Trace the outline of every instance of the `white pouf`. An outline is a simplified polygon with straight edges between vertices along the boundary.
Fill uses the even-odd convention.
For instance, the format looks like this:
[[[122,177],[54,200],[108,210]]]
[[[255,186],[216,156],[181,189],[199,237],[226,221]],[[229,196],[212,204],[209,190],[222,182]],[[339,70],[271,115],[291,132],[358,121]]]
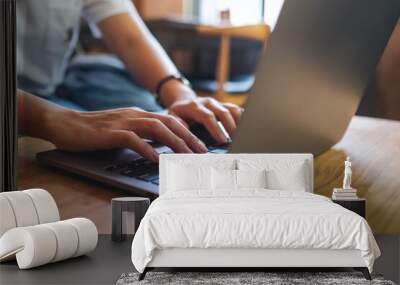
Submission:
[[[57,244],[59,245],[57,248],[56,255],[53,257],[52,262],[55,262],[69,258],[75,255],[78,249],[79,237],[77,232],[74,227],[70,224],[63,221],[58,222],[50,223],[42,225],[45,227],[48,227],[54,234],[56,236]]]
[[[88,219],[80,218],[73,218],[75,219],[70,219],[63,222],[73,225],[76,230],[78,234],[79,240],[78,247],[74,256],[75,257],[85,254],[95,249],[98,239],[98,234],[97,229],[94,223]]]
[[[29,195],[20,191],[16,191],[14,192],[5,192],[1,193],[1,196],[6,198],[10,204],[13,211],[14,218],[16,222],[17,227],[22,227],[36,225],[39,223],[38,216],[36,212],[35,207],[32,200]]]
[[[83,255],[91,251],[96,247],[98,239],[98,235],[96,227],[90,220],[83,218],[75,218],[73,219],[26,227],[20,227],[9,230],[0,238],[0,260],[10,260],[15,256],[20,269],[27,269],[62,260]]]
[[[60,215],[56,204],[50,193],[42,189],[28,189],[30,190],[20,191],[4,192],[0,193],[0,212],[2,218],[0,222],[0,237],[8,230],[17,227],[31,226],[46,223],[58,221],[60,220]]]
[[[28,189],[21,192],[28,194],[32,200],[34,204],[39,220],[39,224],[49,223],[52,222],[59,221],[60,219],[58,208],[53,198],[50,193],[45,190],[41,189]]]
[[[60,217],[56,203],[50,193],[42,189],[31,189],[23,191],[17,191],[0,193],[0,262],[9,260],[16,259],[20,269],[26,269],[83,255],[95,249],[98,239],[98,233],[95,224],[91,221],[85,218],[76,218],[63,221],[59,221]]]
[[[17,227],[16,222],[12,207],[11,208],[10,202],[6,198],[1,195],[0,196],[0,218],[1,216],[0,223],[0,237],[6,232],[11,229]]]

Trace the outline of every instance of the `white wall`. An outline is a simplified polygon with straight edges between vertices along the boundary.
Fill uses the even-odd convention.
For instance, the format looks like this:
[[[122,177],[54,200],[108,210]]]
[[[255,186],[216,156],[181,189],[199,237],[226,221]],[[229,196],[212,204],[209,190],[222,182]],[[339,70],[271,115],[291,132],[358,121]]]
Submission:
[[[284,3],[284,0],[266,0],[265,7],[264,15],[265,15],[264,19],[266,23],[270,26],[271,30],[273,30],[275,26]]]
[[[226,9],[230,9],[231,13],[231,20],[234,24],[249,23],[257,23],[262,21],[262,14],[261,10],[262,4],[262,0],[198,0],[201,1],[199,14],[201,19],[206,22],[219,22],[219,11]],[[264,20],[272,29],[274,28],[280,13],[282,7],[284,3],[284,0],[265,0]]]

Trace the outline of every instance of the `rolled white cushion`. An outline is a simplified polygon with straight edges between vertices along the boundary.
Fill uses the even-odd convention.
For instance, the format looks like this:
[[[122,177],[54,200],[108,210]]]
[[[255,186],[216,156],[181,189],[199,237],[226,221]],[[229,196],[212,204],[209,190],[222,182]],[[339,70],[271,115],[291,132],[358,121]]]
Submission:
[[[6,192],[0,193],[0,237],[8,230],[15,227],[27,226],[58,221],[60,218],[57,206],[51,194],[42,189],[28,189],[30,190]]]
[[[36,225],[39,223],[38,216],[33,201],[29,195],[21,191],[15,191],[11,192],[4,192],[0,194],[2,196],[6,198],[9,202],[15,216],[16,224],[17,227],[22,227]]]
[[[70,258],[74,256],[78,248],[78,244],[79,240],[78,233],[73,226],[69,223],[64,221],[51,223],[43,224],[43,226],[48,228],[56,235],[57,249],[55,255],[51,261],[51,262],[55,262]]]
[[[55,235],[52,230],[41,225],[35,225],[37,226],[21,227],[15,228],[8,231],[0,238],[0,260],[7,259],[16,254],[17,263],[20,269],[26,269],[39,266],[51,262],[56,253],[57,244]]]
[[[39,221],[39,224],[49,223],[52,222],[59,221],[60,217],[58,209],[54,199],[53,198],[50,193],[45,190],[41,189],[28,189],[21,192],[28,194],[32,200],[36,209]]]
[[[17,226],[13,210],[8,199],[7,199],[1,195],[0,196],[0,237],[6,232],[10,229],[14,228]]]
[[[78,247],[75,253],[74,257],[82,255],[94,250],[97,245],[98,239],[98,232],[96,227],[94,223],[88,219],[82,218],[74,218],[68,220],[62,221],[70,224],[74,226],[78,234]]]
[[[48,224],[44,224],[26,227],[20,227],[9,230],[0,238],[0,261],[8,260],[16,255],[17,262],[20,269],[26,269],[36,267],[47,263],[54,262],[85,254],[91,251],[96,247],[98,238],[97,234],[97,230],[94,224],[90,220],[82,218],[77,218],[69,220],[56,222]]]

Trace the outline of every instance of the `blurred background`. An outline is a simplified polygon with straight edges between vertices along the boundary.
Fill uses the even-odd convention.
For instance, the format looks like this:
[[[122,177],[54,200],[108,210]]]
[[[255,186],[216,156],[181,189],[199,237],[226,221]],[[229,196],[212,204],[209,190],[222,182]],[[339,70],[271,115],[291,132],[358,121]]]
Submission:
[[[268,38],[273,31],[285,0],[162,0],[133,0],[134,5],[147,24],[149,28],[166,50],[180,70],[192,83],[195,90],[201,95],[214,95],[218,100],[231,102],[243,105],[255,80],[254,74],[264,45],[268,43]],[[375,73],[372,77],[363,100],[358,111],[358,115],[395,119],[400,120],[400,29],[398,24]],[[80,52],[90,53],[107,51],[94,27],[90,27],[83,21],[80,43]]]

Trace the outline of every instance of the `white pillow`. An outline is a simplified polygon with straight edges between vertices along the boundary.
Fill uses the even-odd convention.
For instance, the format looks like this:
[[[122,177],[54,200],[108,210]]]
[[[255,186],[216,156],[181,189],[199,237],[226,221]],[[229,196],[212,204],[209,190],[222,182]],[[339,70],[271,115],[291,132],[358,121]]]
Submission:
[[[279,170],[277,169],[269,170],[267,173],[268,189],[277,190],[303,191],[306,191],[306,180],[305,171],[304,167],[305,167],[304,163],[296,165],[296,167]]]
[[[237,188],[267,188],[267,172],[264,168],[263,170],[236,170],[236,174]]]
[[[212,189],[215,190],[223,189],[224,190],[228,190],[233,191],[231,190],[236,190],[236,184],[237,186],[236,179],[236,170],[222,169],[220,169],[212,168],[211,174],[212,178]]]
[[[211,176],[210,178],[211,167],[201,166],[186,165],[173,163],[170,162],[168,172],[169,176],[167,182],[167,187],[168,191],[183,191],[203,189],[211,189]]]
[[[266,170],[257,170],[253,171],[241,170],[235,170],[217,169],[213,168],[211,174],[212,172],[212,190],[237,190],[243,188],[267,188],[267,181]]]
[[[167,166],[166,188],[167,192],[186,191],[190,191],[194,190],[199,191],[212,191],[211,178],[211,168],[231,170],[236,168],[236,160],[231,159],[207,160],[199,160],[186,158],[168,162]]]
[[[238,170],[250,170],[254,171],[262,169],[266,169],[267,183],[267,188],[273,190],[306,191],[307,185],[310,183],[307,178],[308,171],[310,171],[304,161],[292,160],[271,160],[253,159],[251,160],[242,159],[238,160]]]

